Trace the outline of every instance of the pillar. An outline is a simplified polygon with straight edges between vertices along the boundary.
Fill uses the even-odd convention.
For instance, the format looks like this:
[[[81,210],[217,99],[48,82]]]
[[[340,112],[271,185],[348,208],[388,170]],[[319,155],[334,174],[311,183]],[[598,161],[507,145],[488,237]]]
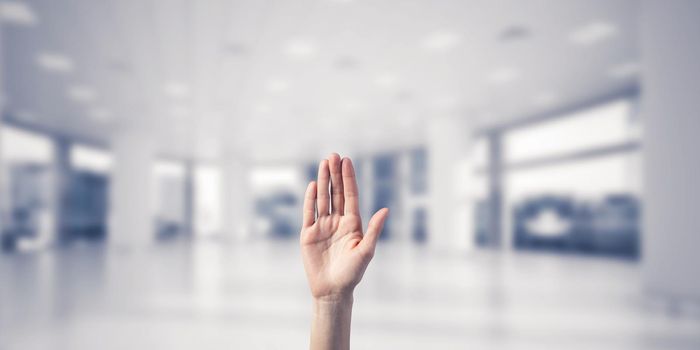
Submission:
[[[439,117],[430,121],[427,130],[428,166],[429,177],[428,222],[429,231],[428,240],[431,246],[437,250],[466,252],[473,246],[474,239],[473,218],[473,205],[474,199],[471,195],[470,181],[473,171],[469,154],[472,131],[464,118],[458,117]]]
[[[152,177],[152,170],[155,154],[153,136],[144,131],[138,130],[126,130],[118,133],[112,141],[112,149],[114,156],[114,168],[110,185],[110,196],[109,241],[111,245],[132,247],[145,246],[153,242],[155,235],[153,198],[154,191]]]
[[[229,155],[222,163],[223,178],[222,185],[224,192],[223,201],[223,220],[225,235],[232,240],[244,240],[251,237],[252,214],[252,200],[249,183],[249,166],[246,160],[234,155]]]
[[[696,38],[700,30],[700,2],[693,0],[672,1],[643,1],[641,27],[641,43],[643,64],[641,106],[645,129],[643,137],[645,196],[643,251],[642,259],[644,284],[648,291],[675,299],[700,299],[700,281],[696,270],[700,263],[700,221],[696,212],[700,206],[700,157],[696,154],[700,146],[700,103],[697,97],[700,90],[700,42]]]
[[[6,94],[4,88],[4,80],[5,78],[3,74],[5,70],[4,67],[4,59],[3,40],[2,25],[0,22],[0,130],[2,130],[3,126],[3,120],[5,116],[5,112]],[[2,244],[4,217],[3,218],[4,210],[3,203],[0,199],[0,249],[2,249]],[[2,185],[4,181],[3,177],[5,172],[4,164],[2,154],[0,151],[0,191],[3,191]],[[0,138],[2,138],[2,133],[0,132]],[[0,143],[0,147],[2,147]]]
[[[70,194],[71,161],[70,159],[71,143],[68,139],[61,137],[56,137],[54,141],[54,192],[53,209],[54,225],[52,237],[49,237],[48,242],[59,241],[57,242],[67,242],[70,227],[70,219],[67,207]]]

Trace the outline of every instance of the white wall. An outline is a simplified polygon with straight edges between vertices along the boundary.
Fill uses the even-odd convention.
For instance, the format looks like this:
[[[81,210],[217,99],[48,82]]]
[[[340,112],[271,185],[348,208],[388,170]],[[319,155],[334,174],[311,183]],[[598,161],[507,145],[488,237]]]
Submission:
[[[700,298],[700,278],[697,270],[700,264],[700,160],[698,153],[700,149],[700,46],[700,1],[692,0],[662,1],[650,0],[643,3],[641,22],[641,41],[644,72],[642,82],[642,111],[645,124],[644,144],[645,166],[645,212],[643,268],[645,286],[649,291],[672,297]]]

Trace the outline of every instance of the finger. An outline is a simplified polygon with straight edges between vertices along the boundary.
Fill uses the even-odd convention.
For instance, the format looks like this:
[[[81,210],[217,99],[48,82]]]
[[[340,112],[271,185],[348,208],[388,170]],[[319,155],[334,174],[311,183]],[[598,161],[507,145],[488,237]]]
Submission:
[[[324,216],[329,214],[329,169],[328,160],[325,159],[320,162],[318,173],[317,194],[317,202],[318,216]]]
[[[387,219],[389,212],[389,208],[382,208],[373,215],[368,224],[368,229],[361,242],[365,251],[373,253],[377,243],[379,237],[383,229],[386,218]]]
[[[360,215],[359,210],[359,197],[358,190],[354,168],[352,162],[349,158],[343,158],[341,165],[344,190],[345,205],[345,209],[344,211],[345,215],[351,214]]]
[[[316,181],[311,181],[307,187],[304,198],[303,211],[303,218],[302,222],[303,228],[309,227],[314,224],[315,220],[316,190]]]
[[[336,153],[332,153],[329,158],[329,162],[331,185],[331,195],[332,213],[342,214],[344,211],[343,182],[343,178],[341,172],[341,161],[340,156]]]

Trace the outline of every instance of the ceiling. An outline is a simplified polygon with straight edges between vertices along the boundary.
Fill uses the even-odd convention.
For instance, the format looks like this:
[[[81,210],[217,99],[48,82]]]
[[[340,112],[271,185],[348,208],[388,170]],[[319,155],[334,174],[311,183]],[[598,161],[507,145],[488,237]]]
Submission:
[[[637,40],[638,2],[629,0],[525,1],[392,0],[242,0],[104,0],[37,0],[20,2],[30,13],[12,12],[16,1],[3,1],[3,73],[7,103],[5,117],[21,123],[88,140],[108,143],[110,139],[135,128],[148,130],[158,141],[161,152],[179,156],[212,159],[228,154],[244,155],[258,161],[296,158],[330,149],[353,150],[401,147],[422,142],[422,131],[431,118],[453,116],[470,119],[475,126],[494,125],[636,86],[639,55]]]

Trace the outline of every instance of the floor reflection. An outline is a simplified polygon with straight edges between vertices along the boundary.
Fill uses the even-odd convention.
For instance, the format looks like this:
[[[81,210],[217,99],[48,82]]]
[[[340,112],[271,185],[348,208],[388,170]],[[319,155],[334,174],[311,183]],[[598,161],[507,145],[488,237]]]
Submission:
[[[275,349],[306,348],[310,305],[296,243],[284,242],[231,245],[216,242],[200,242],[193,244],[172,244],[139,250],[107,249],[101,246],[84,246],[33,254],[0,255],[0,349],[139,349],[156,348],[179,349]],[[421,349],[428,348],[527,349],[531,348],[690,349],[700,348],[700,319],[695,315],[671,315],[642,295],[636,263],[587,257],[534,254],[504,254],[484,250],[464,256],[446,256],[422,248],[384,245],[380,249],[356,294],[353,329],[353,347],[360,349]]]

